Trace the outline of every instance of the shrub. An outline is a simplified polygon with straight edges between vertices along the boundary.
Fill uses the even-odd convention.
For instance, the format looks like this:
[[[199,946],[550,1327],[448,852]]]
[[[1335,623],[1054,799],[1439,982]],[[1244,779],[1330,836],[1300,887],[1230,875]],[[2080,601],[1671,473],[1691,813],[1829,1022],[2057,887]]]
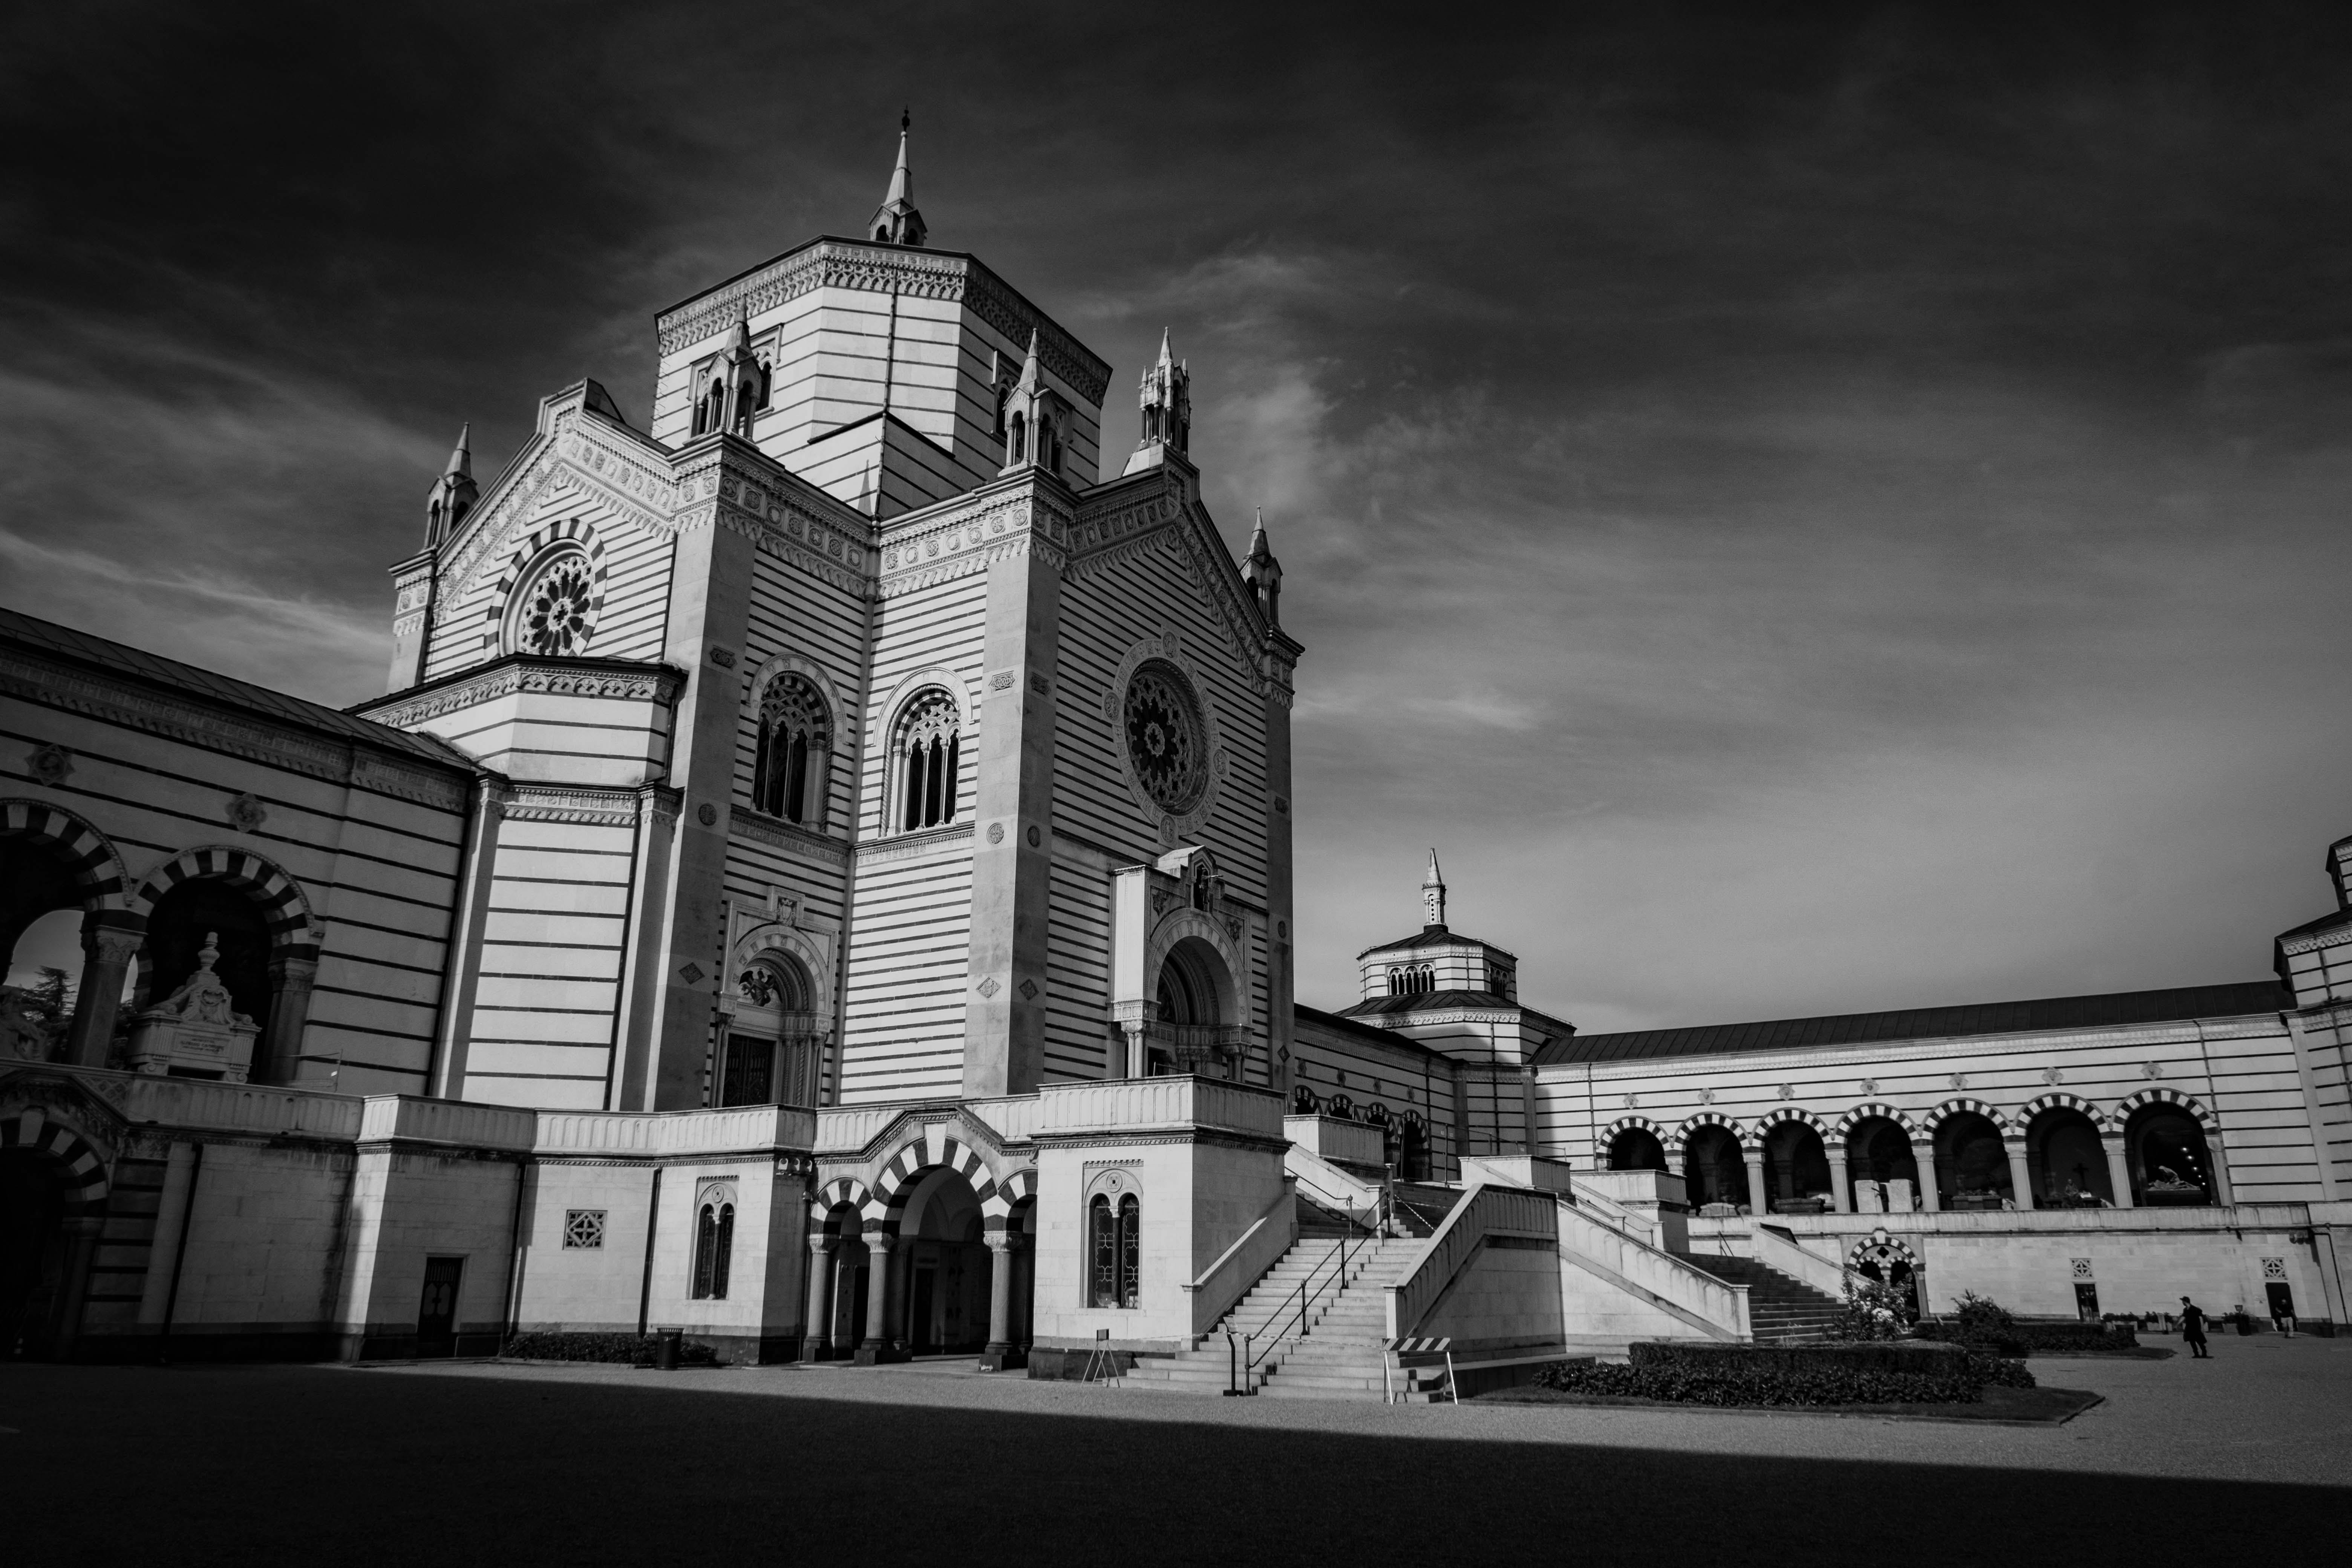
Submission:
[[[1697,1344],[1637,1343],[1631,1347],[1631,1365],[1617,1366],[1581,1362],[1556,1363],[1537,1374],[1537,1385],[1574,1393],[1627,1395],[1710,1405],[1814,1406],[1861,1404],[1978,1404],[1986,1386],[2032,1387],[2034,1380],[2022,1364],[1953,1348],[1908,1341],[1792,1347],[1721,1347]]]
[[[520,1332],[510,1336],[500,1353],[513,1359],[593,1362],[646,1367],[655,1364],[659,1335],[614,1332]],[[716,1365],[718,1357],[711,1347],[688,1342],[681,1344],[678,1360],[680,1365]]]
[[[1832,1339],[1843,1342],[1891,1341],[1901,1337],[1905,1327],[1904,1309],[1905,1294],[1887,1283],[1851,1273],[1846,1276],[1843,1301],[1830,1331]]]

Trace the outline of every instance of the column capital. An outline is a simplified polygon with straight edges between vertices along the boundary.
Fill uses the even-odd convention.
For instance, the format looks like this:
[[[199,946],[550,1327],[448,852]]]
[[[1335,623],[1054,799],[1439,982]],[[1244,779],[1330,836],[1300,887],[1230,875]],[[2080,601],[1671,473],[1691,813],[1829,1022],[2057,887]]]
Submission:
[[[808,1237],[808,1244],[812,1254],[823,1255],[835,1250],[839,1238],[823,1232],[812,1232]]]
[[[1020,1233],[1004,1230],[991,1230],[984,1233],[983,1242],[993,1252],[1010,1253],[1018,1249],[1024,1238]]]
[[[85,939],[85,949],[89,955],[100,963],[111,965],[127,965],[136,958],[144,942],[143,931],[113,928],[100,927],[87,930]]]

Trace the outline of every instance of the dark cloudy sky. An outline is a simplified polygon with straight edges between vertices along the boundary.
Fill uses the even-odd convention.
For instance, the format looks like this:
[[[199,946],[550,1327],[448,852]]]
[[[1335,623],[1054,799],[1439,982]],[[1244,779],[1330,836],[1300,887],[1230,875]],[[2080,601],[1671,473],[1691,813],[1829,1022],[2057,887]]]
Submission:
[[[1426,847],[1443,847],[1458,925],[1521,952],[1528,998],[1593,1029],[2260,978],[2272,934],[2326,908],[2322,847],[2352,829],[2344,705],[2352,455],[2352,41],[2343,7],[1812,7],[1398,8],[692,5],[244,6],[15,6],[0,24],[0,593],[12,605],[341,705],[377,692],[389,644],[385,565],[415,546],[423,496],[461,419],[492,474],[530,430],[537,398],[588,373],[644,419],[656,309],[817,233],[853,230],[880,198],[900,104],[914,106],[918,195],[938,245],[976,252],[1118,366],[1108,428],[1125,443],[1128,386],[1167,325],[1194,368],[1195,458],[1230,541],[1262,504],[1286,569],[1286,621],[1307,646],[1297,712],[1302,1001],[1340,1005],[1357,949],[1411,926]]]

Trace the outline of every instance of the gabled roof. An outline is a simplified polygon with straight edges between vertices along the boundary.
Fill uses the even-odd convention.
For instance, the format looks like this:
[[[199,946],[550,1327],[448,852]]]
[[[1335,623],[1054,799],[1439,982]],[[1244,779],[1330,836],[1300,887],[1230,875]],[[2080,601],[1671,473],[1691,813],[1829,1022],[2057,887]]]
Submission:
[[[1799,1049],[1948,1037],[1986,1036],[2158,1024],[2284,1011],[2294,1007],[2291,994],[2274,980],[2114,994],[1582,1036],[1553,1042],[1538,1054],[1538,1065]]]
[[[0,639],[89,668],[348,742],[371,745],[470,775],[482,771],[465,752],[432,736],[407,732],[341,713],[336,710],[5,608],[0,608]]]

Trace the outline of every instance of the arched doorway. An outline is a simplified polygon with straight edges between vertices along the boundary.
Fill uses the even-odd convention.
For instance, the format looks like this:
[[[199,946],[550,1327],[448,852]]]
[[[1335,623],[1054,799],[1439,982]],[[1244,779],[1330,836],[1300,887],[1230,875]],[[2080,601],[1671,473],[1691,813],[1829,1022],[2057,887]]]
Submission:
[[[1727,1128],[1711,1124],[1693,1130],[1685,1142],[1685,1176],[1689,1201],[1696,1208],[1710,1205],[1744,1205],[1747,1201],[1745,1162],[1737,1139]]]
[[[1239,1078],[1241,1031],[1235,1025],[1240,1013],[1224,958],[1203,938],[1188,935],[1172,943],[1161,963],[1155,988],[1153,1016],[1143,1030],[1143,1075],[1190,1074],[1221,1078]]]
[[[1846,1134],[1849,1175],[1855,1187],[1855,1209],[1864,1212],[1908,1212],[1919,1189],[1916,1158],[1909,1137],[1903,1125],[1885,1116],[1869,1116],[1857,1121]]]
[[[728,1022],[717,1101],[721,1106],[774,1103],[812,1107],[817,1104],[820,1037],[813,985],[805,967],[793,954],[768,948],[746,963],[737,976],[736,1011]]]
[[[0,1359],[68,1359],[77,1339],[110,1189],[103,1161],[96,1150],[61,1123],[43,1121],[41,1111],[10,1108],[1,1112],[10,1135],[0,1150]]]
[[[1608,1152],[1609,1168],[1612,1170],[1664,1172],[1668,1169],[1664,1146],[1654,1131],[1645,1128],[1633,1127],[1620,1131],[1611,1140]]]
[[[1764,1140],[1767,1203],[1773,1212],[1821,1212],[1832,1207],[1831,1173],[1820,1131],[1807,1121],[1787,1119],[1767,1130]]]
[[[1936,1128],[1933,1139],[1938,1192],[1945,1195],[1945,1205],[1955,1210],[1996,1210],[2014,1202],[2011,1168],[2000,1130],[1989,1117],[1978,1111],[1958,1110],[1947,1115]]]
[[[2176,1103],[2156,1101],[2133,1110],[2124,1130],[2127,1163],[2137,1203],[2153,1207],[2210,1205],[2218,1201],[2217,1184],[2203,1127],[2196,1117]]]
[[[896,1250],[903,1285],[891,1338],[907,1354],[976,1353],[988,1344],[992,1266],[980,1196],[967,1179],[944,1165],[920,1173],[904,1189]]]
[[[2044,1110],[2029,1123],[2027,1131],[2028,1165],[2036,1186],[2032,1204],[2035,1208],[2108,1207],[2116,1201],[2099,1128],[2087,1114],[2074,1107],[2059,1106]]]
[[[0,1352],[10,1358],[45,1359],[50,1354],[66,1297],[66,1246],[62,1172],[54,1159],[31,1150],[0,1149]]]

